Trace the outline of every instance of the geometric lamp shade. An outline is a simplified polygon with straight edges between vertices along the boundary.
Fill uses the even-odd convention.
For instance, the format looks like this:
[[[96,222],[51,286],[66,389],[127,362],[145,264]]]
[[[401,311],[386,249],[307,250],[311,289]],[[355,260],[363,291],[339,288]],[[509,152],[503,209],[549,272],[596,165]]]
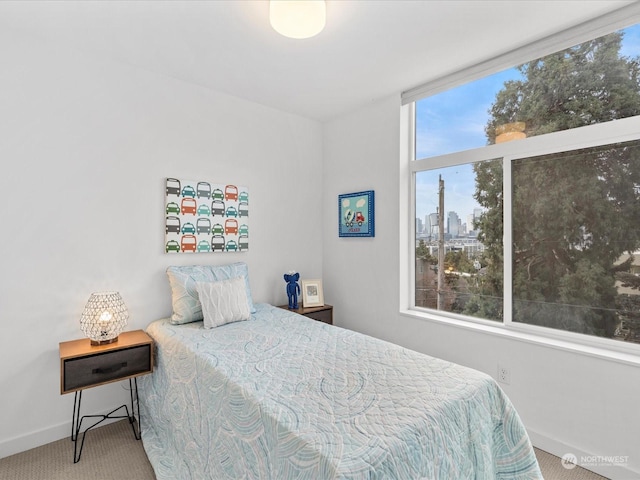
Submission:
[[[127,309],[122,298],[118,292],[100,292],[96,293],[92,293],[90,298],[85,307],[80,320],[81,329],[86,336],[91,339],[91,345],[102,345],[117,342],[119,333],[123,331],[127,323],[129,316]]]

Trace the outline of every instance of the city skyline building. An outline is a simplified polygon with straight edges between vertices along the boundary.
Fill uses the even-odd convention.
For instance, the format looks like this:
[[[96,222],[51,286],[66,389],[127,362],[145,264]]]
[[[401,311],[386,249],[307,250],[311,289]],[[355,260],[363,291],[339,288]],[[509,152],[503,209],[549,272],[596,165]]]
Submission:
[[[459,215],[454,211],[449,211],[447,215],[447,220],[445,233],[448,233],[453,239],[459,236],[461,232],[461,221]]]

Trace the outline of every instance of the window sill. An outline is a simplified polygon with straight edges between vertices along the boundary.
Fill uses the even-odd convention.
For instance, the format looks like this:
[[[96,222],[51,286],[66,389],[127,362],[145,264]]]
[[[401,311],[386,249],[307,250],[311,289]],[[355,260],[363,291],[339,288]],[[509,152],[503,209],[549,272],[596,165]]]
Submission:
[[[453,318],[428,312],[409,309],[400,309],[400,315],[472,331],[487,335],[495,336],[563,351],[574,353],[633,366],[640,367],[640,354],[570,341],[562,338],[555,338],[551,335],[547,336],[529,332],[527,326],[509,327],[503,324],[496,325]],[[628,346],[620,345],[624,348]]]

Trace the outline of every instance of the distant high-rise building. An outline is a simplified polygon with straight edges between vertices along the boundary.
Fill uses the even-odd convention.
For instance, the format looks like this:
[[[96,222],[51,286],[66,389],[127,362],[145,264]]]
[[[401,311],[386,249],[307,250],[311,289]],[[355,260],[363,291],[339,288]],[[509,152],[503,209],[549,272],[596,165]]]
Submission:
[[[467,215],[467,232],[471,231],[475,229],[474,224],[475,215],[474,214],[471,214]]]
[[[423,223],[421,218],[417,217],[416,220],[416,233],[420,234],[423,233],[424,228]]]
[[[438,225],[438,213],[432,213],[427,215],[425,219],[425,229],[424,233],[429,236],[432,240],[438,239],[439,230]]]
[[[479,220],[484,211],[483,209],[479,208],[474,208],[473,213],[468,216],[467,221],[468,225],[467,228],[469,234],[476,234],[477,232],[476,222]]]
[[[453,211],[449,211],[447,218],[447,233],[453,238],[458,237],[461,232],[461,221],[457,213]]]

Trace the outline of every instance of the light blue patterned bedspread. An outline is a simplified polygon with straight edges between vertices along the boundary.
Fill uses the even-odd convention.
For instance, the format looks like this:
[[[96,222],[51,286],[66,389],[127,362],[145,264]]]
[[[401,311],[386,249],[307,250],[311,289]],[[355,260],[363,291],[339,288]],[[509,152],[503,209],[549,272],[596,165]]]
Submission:
[[[405,480],[430,479],[542,479],[530,441],[514,407],[496,383],[485,374],[364,335],[312,320],[266,304],[259,304],[251,320],[206,330],[201,322],[172,326],[167,319],[154,322],[147,329],[158,347],[154,374],[139,378],[143,444],[159,480],[242,479],[394,479]]]

